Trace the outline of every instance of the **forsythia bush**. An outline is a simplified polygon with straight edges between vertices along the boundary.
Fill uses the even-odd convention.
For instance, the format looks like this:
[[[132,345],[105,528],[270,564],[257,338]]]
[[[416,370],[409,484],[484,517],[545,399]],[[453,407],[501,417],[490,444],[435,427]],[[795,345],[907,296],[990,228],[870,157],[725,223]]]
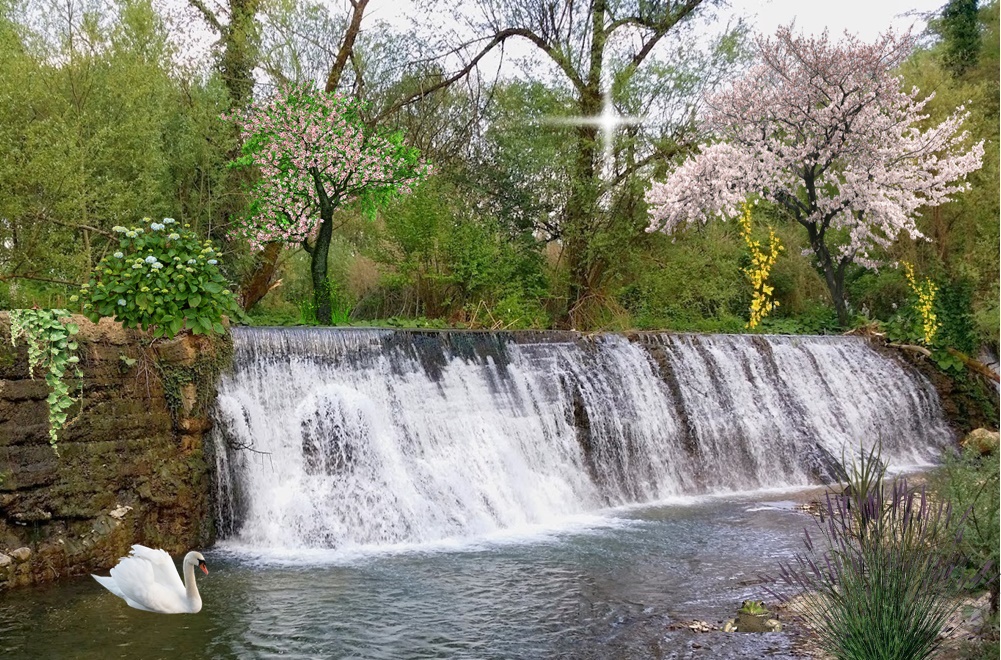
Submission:
[[[927,345],[931,345],[934,341],[938,330],[939,324],[934,308],[937,291],[937,286],[929,278],[920,283],[916,280],[913,267],[910,263],[902,262],[905,276],[912,291],[917,298],[915,308],[921,317],[923,342]]]
[[[743,212],[739,218],[740,233],[750,252],[751,264],[744,272],[752,285],[753,292],[748,327],[754,329],[761,321],[766,316],[778,306],[779,302],[772,298],[774,287],[767,285],[767,280],[780,252],[784,249],[775,233],[773,228],[769,227],[769,243],[767,251],[763,249],[761,243],[753,239],[751,235],[752,217],[750,205],[745,203],[743,207]]]
[[[223,315],[242,318],[242,313],[218,266],[217,254],[210,241],[200,242],[196,234],[186,227],[179,227],[173,218],[165,218],[158,223],[144,217],[145,227],[113,227],[120,236],[119,249],[97,264],[88,283],[83,285],[79,298],[83,301],[83,313],[94,322],[103,317],[113,317],[127,327],[152,330],[155,337],[172,337],[185,328],[196,334],[221,333],[225,331],[221,322]]]

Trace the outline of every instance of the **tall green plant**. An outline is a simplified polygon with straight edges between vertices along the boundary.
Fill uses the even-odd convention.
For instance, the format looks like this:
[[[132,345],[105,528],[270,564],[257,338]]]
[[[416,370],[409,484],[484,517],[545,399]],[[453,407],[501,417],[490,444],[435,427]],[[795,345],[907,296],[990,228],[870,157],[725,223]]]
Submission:
[[[963,563],[953,531],[956,518],[947,504],[932,505],[923,489],[911,489],[904,479],[894,479],[890,485],[884,484],[885,470],[875,449],[854,461],[849,474],[849,487],[841,495],[828,495],[818,527],[823,543],[816,545],[808,530],[805,539],[807,551],[780,568],[780,579],[800,591],[801,599],[795,608],[817,635],[823,649],[839,660],[921,660],[933,657],[943,642],[940,634],[947,617],[957,609],[956,593],[983,580],[983,570],[970,578],[959,577],[955,569]],[[774,594],[787,601],[788,595]]]
[[[67,425],[69,409],[77,401],[82,399],[82,381],[80,381],[80,398],[75,400],[71,395],[67,376],[68,372],[79,381],[83,377],[79,365],[79,358],[75,353],[79,345],[73,338],[79,330],[77,325],[66,320],[71,315],[66,309],[20,309],[10,311],[9,315],[11,326],[11,341],[14,346],[19,338],[25,338],[28,351],[29,374],[33,378],[36,370],[43,370],[50,393],[46,401],[49,413],[49,434],[51,447],[58,454],[58,434]]]
[[[948,456],[935,481],[936,492],[956,510],[965,511],[966,515],[954,521],[955,532],[966,563],[964,568],[975,571],[980,565],[989,564],[993,566],[994,579],[991,585],[991,606],[994,612],[998,612],[998,568],[1001,563],[999,554],[1001,519],[1001,467],[996,453],[985,456],[971,446],[958,455]]]

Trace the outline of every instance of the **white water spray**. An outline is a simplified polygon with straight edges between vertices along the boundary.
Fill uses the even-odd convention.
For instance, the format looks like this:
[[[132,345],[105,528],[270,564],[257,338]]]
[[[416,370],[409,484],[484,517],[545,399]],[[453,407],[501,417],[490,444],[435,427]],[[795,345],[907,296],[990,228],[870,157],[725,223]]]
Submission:
[[[933,387],[922,377],[857,338],[663,335],[581,337],[570,333],[485,333],[315,329],[236,329],[236,366],[220,383],[215,434],[221,531],[249,547],[300,549],[429,542],[557,521],[604,507],[688,495],[810,484],[828,476],[832,457],[879,440],[892,467],[904,467],[933,461],[949,437]]]

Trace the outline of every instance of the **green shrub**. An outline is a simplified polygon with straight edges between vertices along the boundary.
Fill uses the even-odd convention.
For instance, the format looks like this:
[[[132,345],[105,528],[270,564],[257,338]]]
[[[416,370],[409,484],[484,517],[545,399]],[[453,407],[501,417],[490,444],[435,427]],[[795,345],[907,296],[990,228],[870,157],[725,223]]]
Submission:
[[[126,327],[152,330],[155,337],[172,337],[186,329],[196,334],[225,333],[221,318],[225,315],[242,319],[243,315],[218,266],[217,253],[210,241],[199,242],[197,235],[186,226],[180,228],[172,218],[165,218],[162,223],[149,222],[149,218],[143,218],[148,227],[115,227],[114,231],[119,234],[119,249],[103,258],[94,269],[90,281],[82,287],[80,298],[83,303],[83,313],[94,322],[103,317],[113,317]]]
[[[994,567],[995,579],[992,585],[992,607],[996,612],[998,588],[997,572],[1001,562],[999,555],[1001,515],[1001,479],[997,454],[982,456],[976,449],[971,447],[958,454],[948,456],[943,466],[938,472],[933,483],[940,496],[952,506],[954,510],[966,514],[954,520],[954,531],[961,542],[960,549],[966,562],[965,570],[975,571],[988,562]]]
[[[797,609],[818,636],[822,649],[840,660],[922,660],[932,657],[944,640],[939,636],[947,618],[959,607],[955,595],[981,582],[983,571],[969,577],[956,572],[964,562],[956,541],[957,518],[945,503],[934,505],[928,501],[924,489],[910,489],[904,479],[895,479],[889,487],[884,482],[885,468],[874,449],[850,467],[848,488],[841,495],[828,495],[818,527],[824,543],[816,547],[808,531],[806,535],[807,554],[798,555],[793,563],[781,566],[780,579],[801,591],[802,599]],[[788,595],[774,594],[787,601]]]

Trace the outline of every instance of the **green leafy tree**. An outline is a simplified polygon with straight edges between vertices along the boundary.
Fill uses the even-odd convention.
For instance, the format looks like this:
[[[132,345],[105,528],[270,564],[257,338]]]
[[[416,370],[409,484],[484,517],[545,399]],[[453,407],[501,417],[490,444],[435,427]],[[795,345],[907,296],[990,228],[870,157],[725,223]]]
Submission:
[[[355,204],[370,212],[397,195],[405,193],[426,176],[429,166],[421,160],[417,150],[404,144],[402,133],[381,134],[369,129],[361,120],[359,102],[334,94],[320,93],[305,86],[284,90],[268,101],[252,104],[247,110],[233,115],[243,134],[245,155],[237,164],[258,167],[262,176],[253,191],[256,199],[252,215],[234,231],[259,249],[276,242],[303,247],[311,256],[310,266],[317,320],[323,324],[331,323],[331,300],[328,279],[328,255],[335,225],[335,211],[344,206]]]

